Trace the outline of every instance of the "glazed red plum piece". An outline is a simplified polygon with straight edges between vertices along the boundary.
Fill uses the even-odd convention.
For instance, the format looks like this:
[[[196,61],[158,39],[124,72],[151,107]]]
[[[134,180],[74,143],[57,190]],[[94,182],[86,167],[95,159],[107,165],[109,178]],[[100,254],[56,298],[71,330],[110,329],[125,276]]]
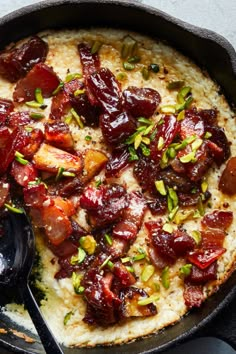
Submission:
[[[28,124],[32,121],[30,117],[29,111],[15,111],[17,112],[12,112],[8,117],[7,122],[7,126],[9,126],[11,128],[15,128],[19,126],[23,126]]]
[[[227,164],[221,176],[219,183],[219,188],[221,191],[221,192],[230,196],[232,196],[236,194],[236,157],[231,157],[227,163]]]
[[[160,104],[161,98],[159,94],[156,90],[149,88],[138,88],[133,86],[129,86],[126,90],[123,91],[124,105],[125,109],[135,118],[140,117],[144,117],[148,118],[152,116],[156,110],[159,104]]]
[[[13,98],[15,102],[20,102],[20,103],[33,100],[35,99],[35,92],[36,88],[41,88],[43,97],[50,97],[55,89],[59,86],[60,81],[56,73],[50,67],[43,63],[39,63],[34,66],[28,73],[24,78],[17,82],[15,89],[13,93]]]
[[[50,123],[46,123],[45,126],[45,137],[46,141],[55,146],[62,149],[69,150],[73,149],[74,144],[72,136],[68,125],[61,121],[57,122]]]
[[[15,82],[22,77],[25,76],[28,71],[35,65],[40,62],[44,62],[46,58],[48,51],[48,44],[39,37],[36,36],[31,38],[26,42],[22,45],[18,47],[15,47],[11,49],[0,52],[0,74],[4,77],[11,82]]]
[[[0,125],[4,125],[5,124],[7,119],[9,115],[13,110],[14,109],[14,105],[12,101],[7,99],[0,98]]]
[[[107,178],[112,177],[118,177],[120,172],[126,167],[128,166],[130,162],[129,159],[130,155],[128,149],[124,148],[125,149],[114,149],[106,165],[106,176]]]

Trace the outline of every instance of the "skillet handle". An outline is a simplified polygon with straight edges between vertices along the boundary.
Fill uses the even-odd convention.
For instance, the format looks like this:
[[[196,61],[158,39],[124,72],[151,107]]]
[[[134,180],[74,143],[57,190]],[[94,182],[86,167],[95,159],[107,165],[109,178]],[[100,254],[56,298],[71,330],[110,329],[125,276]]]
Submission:
[[[47,354],[64,354],[57,341],[49,328],[46,323],[42,315],[38,305],[34,297],[28,284],[29,283],[25,284],[23,282],[19,288],[19,290],[20,294],[33,322],[40,338],[45,350]]]

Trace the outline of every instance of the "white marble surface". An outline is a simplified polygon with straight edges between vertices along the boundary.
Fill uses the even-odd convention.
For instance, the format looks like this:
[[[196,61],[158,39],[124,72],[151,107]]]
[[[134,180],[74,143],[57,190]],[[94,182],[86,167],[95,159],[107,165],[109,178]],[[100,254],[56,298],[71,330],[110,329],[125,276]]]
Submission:
[[[140,2],[157,7],[161,10],[192,24],[213,30],[226,37],[236,49],[236,0],[140,0]],[[0,16],[2,16],[21,7],[38,2],[38,0],[0,0]]]

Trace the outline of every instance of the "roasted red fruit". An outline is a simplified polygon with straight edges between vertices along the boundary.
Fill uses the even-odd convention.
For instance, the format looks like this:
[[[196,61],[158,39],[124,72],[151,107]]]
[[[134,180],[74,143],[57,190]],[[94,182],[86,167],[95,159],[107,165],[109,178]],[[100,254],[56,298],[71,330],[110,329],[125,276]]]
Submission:
[[[74,142],[68,125],[61,121],[55,121],[57,122],[50,123],[46,123],[45,126],[45,138],[47,142],[59,148],[67,150],[68,149],[72,149],[74,145]]]
[[[203,119],[205,127],[207,125],[211,126],[216,125],[217,114],[217,110],[215,109],[202,109],[198,111],[199,116]],[[207,132],[207,129],[206,130]]]
[[[99,107],[96,106],[91,104],[89,100],[88,95],[87,93],[83,93],[78,95],[71,98],[71,105],[82,119],[87,126],[97,127],[99,124],[99,116],[101,111]]]
[[[24,196],[24,200],[26,205],[31,207],[35,206],[38,207],[42,207],[43,203],[48,199],[47,195],[47,191],[45,186],[42,182],[38,184],[25,186],[27,187],[23,189]],[[50,202],[46,204],[50,204]]]
[[[142,299],[148,298],[148,294],[145,291],[145,290],[133,287],[130,287],[125,289],[121,291],[120,296],[122,303],[120,307],[121,317],[122,318],[138,317],[142,317],[153,316],[157,314],[157,310],[155,305],[152,303],[143,306],[141,306],[137,303]]]
[[[72,196],[73,195],[79,195],[82,191],[84,186],[80,179],[78,177],[70,178],[66,177],[68,178],[63,179],[59,182],[56,185],[56,193],[58,193],[61,197],[66,198],[68,198]]]
[[[224,231],[219,229],[214,229],[208,228],[202,231],[201,232],[201,236],[202,240],[201,242],[201,246],[203,249],[212,248],[214,249],[216,246],[216,248],[223,247],[224,240],[226,235]]]
[[[126,167],[128,166],[130,162],[129,159],[130,155],[128,150],[125,148],[123,149],[114,149],[106,165],[106,177],[118,177],[120,172]]]
[[[6,201],[7,197],[8,197],[10,188],[10,184],[3,179],[1,179],[0,182],[0,208],[3,207],[3,206]]]
[[[217,126],[210,125],[205,127],[206,132],[208,132],[212,134],[208,141],[210,141],[217,145],[218,149],[221,149],[221,153],[219,150],[217,154],[217,152],[215,148],[214,161],[219,165],[220,165],[227,160],[230,156],[230,145],[228,140],[225,134],[224,129]],[[212,150],[214,153],[213,149]]]
[[[0,98],[0,124],[5,124],[6,121],[9,115],[13,110],[14,109],[14,105],[12,101],[7,99]]]
[[[205,174],[212,164],[213,163],[213,159],[210,153],[209,154],[209,149],[206,141],[201,146],[197,151],[196,155],[195,156],[197,161],[193,163],[188,163],[187,170],[187,174],[191,181],[197,182],[198,181],[202,179]]]
[[[185,285],[184,292],[183,297],[184,295],[185,305],[189,308],[196,307],[200,307],[204,299],[203,289],[201,285],[194,285],[186,283]]]
[[[145,117],[147,118],[152,116],[157,108],[161,100],[160,94],[155,90],[150,88],[140,88],[132,86],[131,86],[124,90],[123,93],[124,101],[124,105],[127,111],[131,113],[134,117]]]
[[[75,214],[75,209],[72,202],[68,199],[65,199],[59,196],[55,196],[57,197],[52,197],[52,199],[54,203],[59,209],[63,211],[65,215],[69,217]]]
[[[191,136],[196,136],[200,138],[204,135],[204,121],[199,116],[194,114],[192,116],[189,111],[187,115],[181,122],[180,125],[180,135],[183,140]]]
[[[159,172],[157,180],[163,180],[165,185],[169,187],[173,187],[177,188],[178,192],[182,192],[189,193],[195,186],[191,180],[185,175],[179,174],[175,172],[172,168],[167,168]]]
[[[78,253],[78,241],[77,243],[70,240],[71,239],[66,239],[60,244],[56,246],[48,242],[48,246],[54,254],[58,257],[62,258],[67,258],[67,257]],[[67,276],[69,276],[68,274]],[[70,264],[71,266],[71,263]]]
[[[227,164],[221,176],[219,183],[219,189],[220,189],[222,193],[229,195],[235,195],[236,193],[236,157],[231,157],[227,163]]]
[[[135,177],[138,181],[143,190],[156,194],[156,189],[154,183],[158,178],[160,172],[160,168],[159,163],[155,161],[152,159],[142,156],[135,164],[133,172]]]
[[[144,197],[141,192],[137,191],[138,192],[133,192],[128,195],[128,200],[129,204],[127,208],[125,209],[124,214],[124,219],[129,221],[136,225],[138,229],[141,227],[144,215],[145,212],[147,208],[146,205],[146,201]]]
[[[48,51],[48,44],[40,38],[35,35],[22,45],[17,47],[13,47],[12,49],[4,51],[0,53],[0,74],[7,79],[12,82],[16,82],[20,78],[24,76],[33,66],[40,62],[45,61]]]
[[[98,54],[96,53],[92,54],[91,51],[91,49],[88,44],[82,43],[81,43],[78,45],[78,49],[82,66],[84,76],[87,78],[96,71],[98,71],[100,67],[100,63]]]
[[[165,115],[163,119],[163,123],[159,126],[155,137],[151,143],[150,146],[151,154],[151,158],[157,161],[159,161],[163,153],[168,146],[173,140],[179,131],[180,126],[179,123],[174,115]],[[160,145],[160,138],[164,140],[163,141]],[[157,146],[159,142],[160,146]]]
[[[29,124],[31,121],[30,114],[29,116],[29,111],[16,111],[18,112],[13,112],[8,116],[7,125],[12,128],[15,128],[19,126],[23,126]]]
[[[88,77],[87,82],[88,87],[91,91],[99,103],[105,113],[109,114],[111,116],[117,116],[122,110],[122,105],[120,88],[118,83],[115,77],[111,71],[107,68],[101,68]]]
[[[25,165],[23,165],[16,161],[13,161],[11,170],[11,174],[19,185],[25,187],[27,186],[29,182],[33,181],[37,178],[38,174],[38,173],[35,167],[29,162]]]
[[[30,132],[26,132],[25,130],[25,134],[27,142],[26,146],[23,147],[21,151],[25,158],[28,159],[32,159],[34,155],[38,150],[40,147],[40,146],[44,139],[44,135],[42,131],[41,130],[36,128],[37,129],[34,129]]]
[[[190,251],[187,257],[187,258],[190,262],[194,264],[201,269],[205,269],[209,266],[221,256],[226,250],[225,248],[219,247],[215,247],[213,248],[203,249],[192,251]]]
[[[45,230],[45,232],[48,238],[53,245],[58,245],[64,241],[65,239],[69,237],[72,232],[72,228],[71,223],[69,219],[61,209],[55,205],[48,205],[50,206],[45,206],[42,210],[42,216],[43,226]]]
[[[1,127],[0,128],[0,148],[1,150],[5,148],[7,144],[8,140],[10,140],[11,134],[9,129],[5,126]]]
[[[87,187],[84,191],[80,199],[80,204],[82,208],[89,210],[97,210],[98,208],[103,206],[103,194],[104,190],[102,187],[98,189],[98,188],[91,187]]]
[[[201,222],[202,226],[206,228],[210,228],[217,229],[226,230],[231,224],[233,220],[233,212],[229,211],[215,210],[211,213],[209,213],[204,216]]]
[[[204,284],[209,281],[218,279],[217,278],[217,263],[215,260],[210,266],[203,270],[198,268],[197,266],[193,265],[192,266],[190,275],[186,278],[187,281],[192,283],[193,284]]]
[[[113,266],[112,271],[117,280],[120,284],[120,288],[121,286],[122,288],[130,286],[134,284],[136,280],[133,274],[131,274],[123,264],[119,261],[118,261],[114,263],[114,268]]]
[[[131,242],[135,240],[137,233],[138,230],[136,225],[134,223],[124,220],[125,221],[121,221],[117,224],[115,226],[112,233],[112,236],[115,237],[121,238]]]
[[[23,102],[30,101],[35,99],[35,88],[41,88],[43,97],[51,97],[52,93],[59,85],[60,81],[56,73],[50,67],[43,63],[39,63],[34,66],[29,72],[26,77],[17,82],[13,95],[14,101],[19,102]]]

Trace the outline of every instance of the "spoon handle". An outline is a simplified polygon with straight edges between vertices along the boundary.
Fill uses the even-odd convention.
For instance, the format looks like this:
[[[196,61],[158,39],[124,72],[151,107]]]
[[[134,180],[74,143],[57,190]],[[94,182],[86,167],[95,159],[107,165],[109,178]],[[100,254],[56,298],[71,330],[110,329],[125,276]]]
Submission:
[[[38,333],[45,350],[47,354],[64,354],[57,341],[47,325],[42,315],[38,305],[34,297],[28,284],[22,284],[19,288],[20,293],[33,322]]]

